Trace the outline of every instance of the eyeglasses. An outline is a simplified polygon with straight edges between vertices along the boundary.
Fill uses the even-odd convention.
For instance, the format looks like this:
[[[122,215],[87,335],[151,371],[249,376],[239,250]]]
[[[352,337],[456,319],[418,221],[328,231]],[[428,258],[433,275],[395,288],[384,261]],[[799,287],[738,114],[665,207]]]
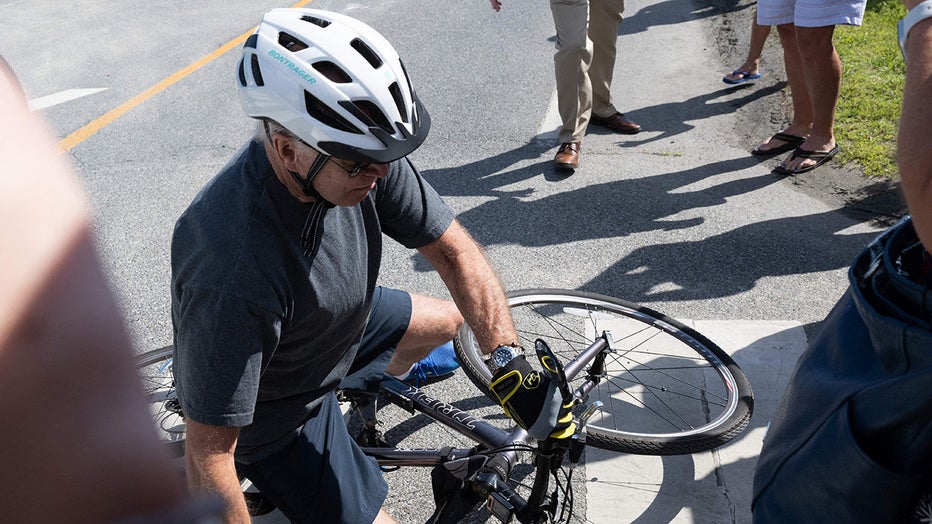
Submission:
[[[350,166],[345,165],[346,161],[335,158],[331,156],[328,156],[328,160],[332,162],[346,172],[350,178],[356,177],[364,170],[371,166],[372,162],[354,162],[348,165]],[[315,148],[299,137],[298,136],[288,133],[301,143],[322,155],[326,154]],[[263,120],[265,131],[270,143],[272,142],[270,127],[268,122]]]
[[[338,160],[330,156],[329,160],[347,173],[350,178],[358,176],[361,172],[373,164],[369,162],[355,162],[347,166],[343,163],[347,161]]]
[[[372,162],[354,162],[350,163],[344,160],[336,158],[332,156],[328,156],[328,160],[346,172],[350,178],[356,177],[364,170],[371,166]],[[315,148],[299,137],[295,136],[299,142],[322,155],[326,154]]]

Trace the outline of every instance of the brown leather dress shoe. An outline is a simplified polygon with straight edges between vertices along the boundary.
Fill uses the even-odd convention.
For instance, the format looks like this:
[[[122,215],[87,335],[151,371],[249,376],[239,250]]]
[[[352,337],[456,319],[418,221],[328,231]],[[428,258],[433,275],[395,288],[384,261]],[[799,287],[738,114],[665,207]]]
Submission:
[[[627,134],[638,134],[641,130],[641,126],[625,117],[625,115],[621,113],[617,113],[608,117],[599,117],[595,115],[591,115],[591,123],[608,128],[620,133]]]
[[[576,169],[579,164],[579,160],[580,142],[569,142],[561,144],[561,145],[555,157],[554,162],[557,167],[567,169]]]

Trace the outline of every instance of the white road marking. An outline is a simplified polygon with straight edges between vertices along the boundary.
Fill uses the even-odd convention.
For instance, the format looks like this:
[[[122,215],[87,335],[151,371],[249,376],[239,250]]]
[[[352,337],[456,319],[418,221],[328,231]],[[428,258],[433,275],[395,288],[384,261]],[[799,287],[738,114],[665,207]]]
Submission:
[[[558,139],[560,129],[562,126],[562,120],[559,114],[556,91],[555,90],[548,107],[547,112],[538,131],[538,138],[542,140]]]
[[[89,88],[85,89],[70,89],[28,101],[28,106],[31,111],[36,111],[83,97],[88,96],[108,89],[106,88]]]

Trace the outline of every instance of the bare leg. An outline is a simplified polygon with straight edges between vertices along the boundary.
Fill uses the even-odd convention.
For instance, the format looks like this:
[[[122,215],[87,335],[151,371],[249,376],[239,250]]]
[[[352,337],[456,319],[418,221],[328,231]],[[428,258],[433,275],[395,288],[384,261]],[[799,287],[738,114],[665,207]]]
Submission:
[[[397,524],[397,521],[390,516],[385,510],[383,507],[378,514],[372,524]]]
[[[411,366],[425,357],[435,348],[453,339],[463,322],[463,317],[453,302],[411,293],[412,309],[411,317],[408,328],[399,343],[386,371],[393,375],[401,375],[407,372]]]
[[[808,138],[800,147],[814,151],[828,151],[836,145],[833,132],[835,111],[839,95],[841,78],[841,62],[832,42],[834,26],[824,27],[796,27],[796,38],[808,95],[811,102],[812,121],[811,132]],[[813,159],[797,158],[791,160],[787,158],[783,164],[786,169],[793,170],[816,163]],[[796,89],[792,89],[795,108]]]
[[[748,56],[746,62],[751,63],[758,64],[762,55],[763,49],[771,31],[771,26],[761,25],[755,21],[752,25]]]
[[[784,50],[784,62],[791,94],[793,114],[790,126],[782,131],[787,134],[804,137],[809,136],[812,125],[812,103],[806,85],[801,57],[798,51],[796,36],[796,27],[792,24],[778,25],[778,31]],[[780,146],[787,142],[776,139],[770,139],[761,144],[760,149],[765,150]]]
[[[759,25],[756,20],[752,23],[750,40],[748,54],[744,63],[734,71],[753,75],[759,73],[759,64],[765,43],[771,31],[771,26]],[[724,77],[731,81],[736,81],[740,80],[741,74],[730,73]]]

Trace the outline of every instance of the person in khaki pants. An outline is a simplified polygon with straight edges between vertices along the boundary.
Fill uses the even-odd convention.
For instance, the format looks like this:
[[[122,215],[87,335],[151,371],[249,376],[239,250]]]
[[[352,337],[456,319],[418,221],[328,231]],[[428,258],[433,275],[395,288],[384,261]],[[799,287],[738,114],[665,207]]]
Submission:
[[[571,169],[578,167],[581,141],[590,122],[613,130],[620,133],[633,134],[640,132],[641,126],[628,119],[613,106],[611,94],[611,86],[616,54],[617,29],[623,18],[624,0],[551,0],[550,4],[557,35],[557,51],[554,58],[559,112],[563,123],[559,133],[561,144],[554,161],[557,167]],[[490,0],[493,10],[500,11],[501,0]]]

